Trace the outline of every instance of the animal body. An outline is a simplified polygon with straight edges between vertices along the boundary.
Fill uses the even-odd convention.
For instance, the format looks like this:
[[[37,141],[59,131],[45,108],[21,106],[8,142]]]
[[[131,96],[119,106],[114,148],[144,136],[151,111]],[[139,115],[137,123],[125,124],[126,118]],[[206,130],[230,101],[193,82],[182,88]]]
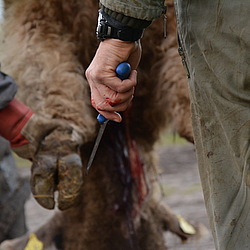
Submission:
[[[167,249],[163,236],[164,230],[170,230],[184,240],[192,236],[182,230],[175,214],[162,202],[157,181],[157,158],[154,147],[161,133],[171,122],[176,125],[178,132],[185,131],[182,135],[192,141],[190,121],[187,115],[177,119],[179,114],[189,113],[189,100],[186,92],[184,101],[178,89],[186,89],[186,78],[177,51],[172,53],[176,48],[176,29],[173,6],[169,3],[168,38],[164,42],[163,33],[163,19],[157,20],[146,30],[142,43],[144,51],[138,73],[138,83],[132,105],[123,114],[122,124],[109,123],[88,176],[83,176],[83,184],[80,191],[80,199],[71,208],[57,212],[51,220],[35,232],[38,239],[43,242],[44,249],[83,250],[105,250],[109,249],[162,250]],[[18,83],[18,98],[26,104],[35,112],[66,120],[74,129],[75,133],[73,137],[63,131],[55,131],[44,141],[43,155],[74,152],[80,155],[84,173],[99,126],[96,120],[96,111],[91,107],[89,89],[84,73],[93,56],[98,44],[95,35],[98,5],[97,0],[64,0],[5,0],[4,35],[1,58],[2,70],[12,76]],[[21,238],[3,245],[3,249],[23,250],[29,239],[28,234]]]

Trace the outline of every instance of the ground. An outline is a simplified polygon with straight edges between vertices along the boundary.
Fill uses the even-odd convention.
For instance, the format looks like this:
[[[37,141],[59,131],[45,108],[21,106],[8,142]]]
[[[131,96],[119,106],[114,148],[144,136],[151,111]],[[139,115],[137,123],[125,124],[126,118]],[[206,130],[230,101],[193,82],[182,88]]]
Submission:
[[[193,239],[189,240],[186,244],[182,244],[179,238],[169,232],[166,235],[166,239],[169,249],[174,250],[215,250],[211,234],[209,228],[200,182],[194,146],[190,144],[185,143],[180,145],[171,145],[159,147],[160,160],[159,164],[162,170],[160,180],[164,194],[163,199],[172,209],[176,214],[180,214],[187,219],[191,219],[202,224],[208,229],[204,231],[204,235],[200,240]],[[25,206],[27,222],[28,229],[32,231],[41,225],[53,215],[53,211],[49,211],[38,205],[34,199],[30,197]],[[20,168],[21,174],[26,176],[29,175],[29,168]]]

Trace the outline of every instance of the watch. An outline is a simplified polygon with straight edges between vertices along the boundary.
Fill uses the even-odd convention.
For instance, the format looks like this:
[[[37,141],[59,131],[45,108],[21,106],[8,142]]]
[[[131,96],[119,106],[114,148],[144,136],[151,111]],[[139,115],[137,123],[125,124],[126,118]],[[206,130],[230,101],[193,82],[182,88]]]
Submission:
[[[97,30],[96,28],[96,33],[98,40],[100,40],[102,41],[108,38],[112,38],[117,39],[124,41],[128,41],[133,42],[138,40],[142,37],[143,31],[143,29],[134,29],[130,27],[124,25],[124,27],[120,28],[113,27],[105,18],[99,11]]]

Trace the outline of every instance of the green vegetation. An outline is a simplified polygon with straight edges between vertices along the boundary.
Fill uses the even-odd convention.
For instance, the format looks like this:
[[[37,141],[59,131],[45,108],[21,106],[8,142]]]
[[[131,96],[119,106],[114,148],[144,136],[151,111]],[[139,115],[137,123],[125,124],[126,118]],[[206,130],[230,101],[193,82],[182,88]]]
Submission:
[[[172,195],[177,192],[177,187],[175,186],[170,186],[162,185],[162,187],[163,195],[167,197],[168,196]]]
[[[28,160],[23,159],[18,156],[14,153],[13,154],[17,167],[19,168],[23,168],[30,167],[32,163]]]
[[[183,194],[187,194],[185,195],[196,193],[194,192],[202,190],[201,184],[199,183],[197,183],[193,185],[187,188],[187,189],[183,191]]]
[[[158,141],[157,147],[159,147],[165,145],[175,145],[186,144],[188,143],[187,140],[179,136],[179,134],[174,133],[170,131],[165,131],[162,135],[159,142]]]

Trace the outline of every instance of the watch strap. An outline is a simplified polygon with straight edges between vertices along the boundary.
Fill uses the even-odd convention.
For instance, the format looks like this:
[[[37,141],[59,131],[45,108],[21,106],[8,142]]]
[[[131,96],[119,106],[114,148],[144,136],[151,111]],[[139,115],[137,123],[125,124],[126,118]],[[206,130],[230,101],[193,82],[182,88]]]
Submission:
[[[103,41],[104,40],[108,38],[112,38],[117,39],[124,41],[128,41],[133,42],[138,40],[142,37],[144,29],[136,29],[123,25],[121,26],[123,27],[114,27],[114,25],[111,25],[101,13],[99,13],[98,24],[96,32],[97,36],[98,39]]]

